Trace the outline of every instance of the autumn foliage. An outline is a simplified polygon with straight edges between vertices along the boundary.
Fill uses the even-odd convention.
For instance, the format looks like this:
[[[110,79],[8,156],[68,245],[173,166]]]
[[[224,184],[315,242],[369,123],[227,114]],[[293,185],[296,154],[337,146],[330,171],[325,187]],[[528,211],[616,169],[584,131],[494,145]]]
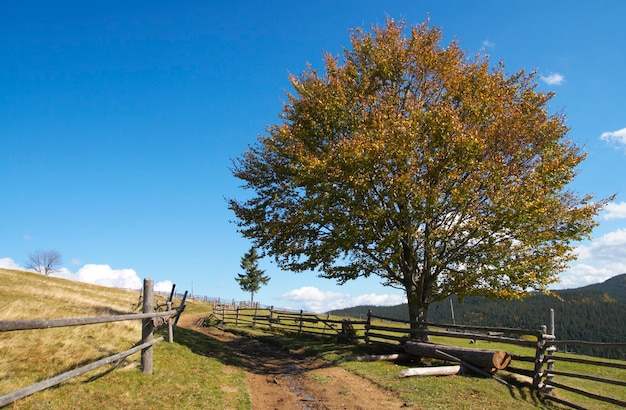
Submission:
[[[253,195],[248,200],[229,200],[242,233],[275,259],[281,268],[294,271],[312,270],[341,283],[364,276],[379,275],[384,284],[406,290],[411,320],[425,321],[429,304],[453,294],[522,297],[531,289],[545,290],[572,259],[573,243],[588,236],[595,225],[594,217],[606,201],[595,201],[568,189],[585,154],[568,138],[564,115],[547,113],[552,94],[535,91],[534,73],[507,74],[502,63],[492,67],[487,56],[468,57],[456,42],[441,46],[441,30],[426,23],[410,27],[389,19],[384,27],[352,31],[351,46],[340,56],[325,55],[323,73],[311,68],[291,77],[292,90],[277,124],[269,127],[265,136],[234,162],[233,173]]]

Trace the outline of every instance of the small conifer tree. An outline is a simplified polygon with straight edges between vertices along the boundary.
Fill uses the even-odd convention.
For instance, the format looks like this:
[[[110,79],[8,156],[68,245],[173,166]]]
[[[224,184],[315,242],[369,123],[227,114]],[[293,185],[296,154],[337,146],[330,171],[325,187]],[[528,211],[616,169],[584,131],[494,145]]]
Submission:
[[[258,265],[259,256],[255,247],[251,247],[250,249],[241,259],[240,267],[243,269],[244,273],[238,273],[235,279],[239,284],[242,290],[250,293],[251,297],[250,302],[254,305],[254,294],[259,290],[262,285],[266,285],[270,279],[270,276],[264,275],[265,271],[260,269]]]

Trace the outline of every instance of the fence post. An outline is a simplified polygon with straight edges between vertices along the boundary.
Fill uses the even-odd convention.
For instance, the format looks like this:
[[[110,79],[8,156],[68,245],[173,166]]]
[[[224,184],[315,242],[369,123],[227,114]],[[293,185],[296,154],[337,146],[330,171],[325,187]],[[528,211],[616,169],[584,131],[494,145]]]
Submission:
[[[270,329],[274,328],[273,327],[273,314],[274,306],[270,306],[269,313],[268,321]]]
[[[172,318],[170,315],[167,320],[168,328],[168,343],[173,343],[173,329]],[[172,306],[172,302],[171,300],[167,302],[167,311],[171,311]]]
[[[238,326],[239,318],[239,314],[240,308],[241,307],[237,306],[236,311],[235,322],[235,326]]]
[[[554,372],[554,365],[555,361],[553,356],[555,351],[558,350],[556,346],[550,343],[555,339],[555,314],[554,309],[550,308],[550,323],[549,328],[548,335],[546,335],[547,343],[547,347],[545,348],[546,356],[544,357],[544,361],[547,365],[547,374],[545,380],[543,389],[543,393],[546,395],[553,396],[553,389],[551,383],[554,377],[553,370]]]
[[[143,305],[143,313],[152,313],[154,309],[153,302],[154,299],[153,288],[154,283],[152,278],[146,278],[144,281],[143,292],[144,296]],[[144,374],[152,374],[153,370],[153,347],[149,345],[149,347],[142,349],[141,358],[141,365]],[[142,343],[146,343],[152,341],[153,337],[153,331],[154,327],[153,318],[142,319]]]
[[[303,322],[302,323],[303,319],[303,311],[304,310],[300,309],[300,317],[299,330],[299,334],[303,333],[302,332]]]
[[[369,337],[369,332],[371,324],[371,319],[372,313],[371,309],[368,309],[367,316],[367,321],[365,327],[365,342],[367,346],[370,342]]]
[[[542,325],[541,329],[541,333],[537,341],[537,347],[535,357],[535,365],[533,379],[533,390],[539,391],[541,386],[541,382],[543,375],[543,371],[544,351],[546,343],[545,337],[544,337],[547,333],[547,329],[545,325]]]
[[[254,314],[252,322],[252,327],[255,327],[256,323],[257,315],[258,317],[258,312],[259,302],[255,302],[254,310]]]

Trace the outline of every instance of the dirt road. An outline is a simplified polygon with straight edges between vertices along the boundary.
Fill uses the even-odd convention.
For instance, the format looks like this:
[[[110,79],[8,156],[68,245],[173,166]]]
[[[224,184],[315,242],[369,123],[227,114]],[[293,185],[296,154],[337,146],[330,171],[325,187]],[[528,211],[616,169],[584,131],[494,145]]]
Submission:
[[[272,344],[222,331],[214,327],[201,327],[195,318],[183,315],[178,326],[198,332],[222,342],[227,346],[233,356],[238,358],[247,376],[248,389],[254,410],[279,409],[303,409],[307,410],[330,409],[394,409],[407,408],[402,400],[369,381],[338,366],[334,366],[304,351],[290,351]]]

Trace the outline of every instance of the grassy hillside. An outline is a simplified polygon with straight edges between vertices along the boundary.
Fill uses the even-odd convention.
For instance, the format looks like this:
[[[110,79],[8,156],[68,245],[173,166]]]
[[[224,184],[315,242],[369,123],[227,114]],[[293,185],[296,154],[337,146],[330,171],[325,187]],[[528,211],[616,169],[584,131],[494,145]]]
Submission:
[[[183,329],[177,329],[174,344],[158,343],[154,350],[154,375],[144,375],[139,368],[140,360],[139,352],[114,366],[106,366],[64,383],[60,387],[46,390],[19,401],[9,407],[16,409],[93,408],[96,402],[100,408],[199,408],[249,408],[249,397],[242,381],[246,375],[241,371],[225,372],[223,363],[202,354],[221,350],[219,344],[194,339],[194,335]],[[125,321],[105,324],[53,329],[5,332],[0,332],[0,396],[101,358],[129,349],[141,339],[141,321]],[[45,319],[109,315],[138,312],[138,293],[49,277],[34,273],[0,269],[0,298],[2,305],[0,320]],[[209,312],[209,305],[197,302],[188,304],[186,314]],[[212,374],[210,378],[198,378],[197,374]]]
[[[191,330],[179,328],[175,331],[175,344],[157,343],[154,353],[154,375],[144,375],[139,368],[139,353],[114,366],[107,366],[17,402],[8,407],[14,409],[92,408],[113,409],[177,408],[182,409],[214,408],[225,409],[251,409],[251,402],[244,370],[219,357],[230,357],[231,353],[225,345]],[[141,333],[138,321],[67,328],[0,333],[0,396],[86,363],[127,349],[140,340]],[[128,313],[136,308],[138,293],[47,277],[38,274],[0,269],[0,296],[3,308],[0,312],[0,320],[75,317]],[[341,365],[392,392],[416,408],[475,408],[473,404],[480,403],[481,408],[549,409],[554,407],[539,401],[526,383],[509,389],[489,379],[470,377],[422,378],[398,379],[397,374],[407,366],[386,362],[346,362]],[[289,350],[298,350],[305,343],[327,360],[337,362],[340,356],[352,354],[346,346],[323,341],[285,336],[272,336],[273,343]],[[210,313],[210,304],[196,302],[189,304],[184,314],[205,317]],[[612,397],[619,397],[621,387],[611,386],[605,393]],[[618,369],[603,376],[615,379],[623,379]],[[441,343],[455,343],[447,340],[435,340]],[[574,370],[564,366],[562,370]],[[596,406],[603,409],[611,406]],[[256,328],[249,331],[261,332]]]

